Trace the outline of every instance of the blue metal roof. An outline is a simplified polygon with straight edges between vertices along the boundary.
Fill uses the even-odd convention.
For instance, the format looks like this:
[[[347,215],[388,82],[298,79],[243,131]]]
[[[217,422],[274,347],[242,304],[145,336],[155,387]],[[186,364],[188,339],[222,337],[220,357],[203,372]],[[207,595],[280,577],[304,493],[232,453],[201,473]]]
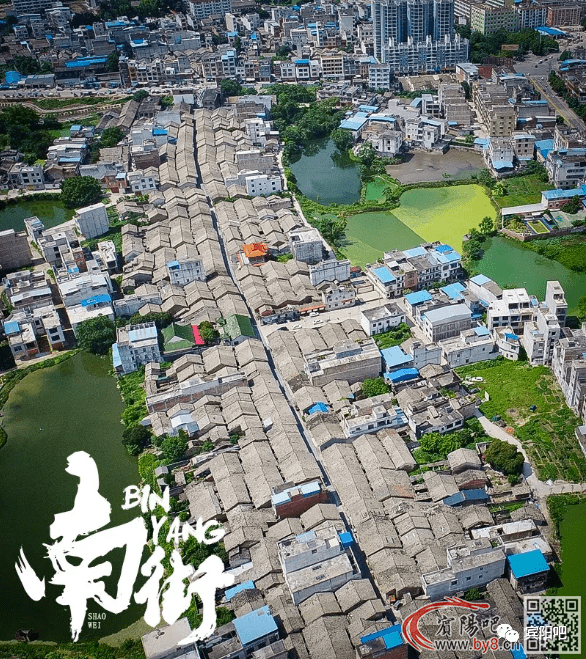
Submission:
[[[480,274],[470,278],[470,282],[471,281],[480,286],[484,284],[492,281],[490,278],[483,274]]]
[[[79,58],[65,63],[66,68],[81,68],[104,63],[107,61],[107,57],[89,57],[85,58]]]
[[[418,370],[414,368],[404,368],[385,375],[385,379],[386,377],[394,383],[397,383],[405,381],[416,378],[419,376]]]
[[[568,190],[559,189],[549,190],[545,190],[541,192],[544,198],[548,200],[558,199],[569,198],[576,196],[586,195],[586,186],[580,186],[580,187]]]
[[[311,495],[319,493],[321,490],[320,482],[316,481],[310,483],[306,483],[300,486],[299,490],[300,489],[303,497],[311,496]]]
[[[419,247],[412,248],[407,250],[404,250],[403,253],[409,258],[417,257],[426,255],[426,251],[423,247],[419,246]]]
[[[163,136],[168,134],[168,133],[167,129],[162,128],[158,127],[156,127],[152,129],[152,134],[156,136]]]
[[[404,296],[406,301],[412,306],[420,304],[427,301],[430,301],[432,298],[431,294],[426,290],[422,290],[408,294]]]
[[[484,489],[480,488],[474,489],[464,490],[443,499],[443,504],[450,506],[456,506],[465,502],[478,501],[488,501],[489,496]]]
[[[396,624],[394,625],[378,631],[366,636],[361,637],[360,641],[364,644],[382,637],[388,650],[405,644],[401,632],[401,624]]]
[[[487,336],[491,335],[487,327],[481,326],[479,327],[475,327],[474,329],[474,333],[478,336]]]
[[[536,549],[524,553],[509,555],[507,559],[512,572],[516,579],[523,577],[543,572],[549,570],[549,566],[540,549]]]
[[[347,531],[346,532],[340,533],[339,532],[339,536],[342,546],[345,548],[350,546],[354,541],[354,539],[351,532]]]
[[[264,606],[245,615],[235,619],[233,623],[242,646],[246,646],[268,635],[277,631],[277,625],[273,617],[270,612],[269,606]]]
[[[442,253],[446,253],[454,251],[452,247],[450,245],[444,244],[439,244],[435,249],[436,252]]]
[[[454,251],[449,251],[451,252],[437,254],[436,258],[437,258],[438,262],[443,264],[446,263],[452,263],[457,261],[461,259],[460,254]]]
[[[498,170],[498,169],[511,168],[513,167],[513,163],[514,162],[501,159],[497,160],[494,160],[492,163],[494,168]]]
[[[328,405],[322,402],[318,402],[310,408],[308,410],[308,414],[311,415],[315,413],[322,412],[327,412],[329,409]]]
[[[398,367],[410,362],[414,359],[405,353],[400,346],[392,346],[381,351],[382,358],[388,368]]]
[[[86,307],[111,302],[111,298],[109,294],[102,294],[94,296],[85,299],[81,301],[81,306]]]
[[[505,338],[510,341],[510,340],[517,341],[519,340],[519,338],[516,334],[512,333],[505,333]]]
[[[296,66],[297,65],[307,65],[311,62],[310,61],[309,59],[299,59],[295,61]]]
[[[120,358],[119,348],[117,343],[112,344],[112,354],[113,364],[114,368],[119,367],[122,365],[121,356]]]
[[[383,266],[383,267],[376,268],[372,270],[373,274],[384,284],[389,283],[396,280],[394,276],[387,268]]]
[[[16,321],[9,321],[4,323],[4,330],[7,335],[12,334],[16,334],[20,332],[20,327],[18,322]]]
[[[5,77],[7,84],[15,84],[19,82],[21,80],[22,76],[16,71],[8,71],[5,73]]]
[[[228,602],[233,598],[237,594],[245,590],[251,590],[255,588],[255,584],[252,580],[248,580],[235,586],[225,591],[225,596]]]
[[[362,117],[355,115],[356,116],[343,120],[340,125],[340,128],[352,130],[352,131],[359,130],[367,121],[367,117]]]
[[[457,282],[445,286],[440,289],[443,292],[451,299],[458,299],[462,297],[461,293],[465,290],[465,286],[461,282]]]
[[[378,110],[378,106],[361,105],[360,104],[359,109],[359,110],[363,112],[377,112]]]
[[[128,331],[129,340],[134,342],[146,339],[150,339],[157,338],[157,329],[155,325],[154,325],[132,330]]]

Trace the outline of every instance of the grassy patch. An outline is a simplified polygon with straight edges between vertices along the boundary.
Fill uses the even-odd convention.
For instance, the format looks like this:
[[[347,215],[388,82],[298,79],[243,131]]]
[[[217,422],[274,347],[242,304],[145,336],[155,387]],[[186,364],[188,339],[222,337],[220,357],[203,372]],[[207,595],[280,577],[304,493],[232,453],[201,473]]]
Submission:
[[[130,96],[119,99],[112,99],[108,97],[90,97],[71,98],[59,99],[55,98],[36,100],[33,102],[38,107],[46,110],[61,109],[73,106],[92,106],[116,104],[123,104],[131,98]]]
[[[144,387],[144,378],[145,380],[144,366],[135,371],[119,379],[119,385],[124,403],[126,407],[122,414],[122,421],[126,427],[134,427],[138,425],[142,419],[148,415],[146,404],[146,391]]]
[[[542,181],[540,174],[532,174],[527,176],[507,178],[503,181],[507,194],[500,197],[495,197],[496,203],[502,208],[538,203],[541,201],[541,192],[545,190],[551,190],[554,186]]]
[[[534,233],[541,234],[548,233],[549,231],[541,221],[537,220],[530,220],[532,221],[528,221],[528,226],[536,232]]]
[[[411,338],[411,332],[409,326],[403,323],[396,327],[386,332],[375,335],[373,337],[378,348],[382,350],[390,347],[398,345],[410,338]]]
[[[51,659],[85,659],[89,658],[96,659],[144,659],[145,655],[140,639],[128,639],[118,647],[113,647],[104,643],[99,645],[97,641],[92,642],[66,643],[44,643],[40,642],[28,643],[0,643],[0,659],[8,659],[16,655],[21,659],[43,659],[47,657]]]
[[[586,235],[582,234],[575,234],[567,236],[557,237],[536,241],[530,241],[521,245],[543,256],[557,261],[574,272],[586,272]]]
[[[490,399],[481,405],[482,412],[490,419],[497,415],[502,417],[514,430],[516,436],[523,444],[540,480],[557,479],[578,482],[586,481],[586,462],[574,434],[575,427],[580,424],[580,420],[567,406],[562,394],[549,369],[545,367],[531,367],[527,362],[516,362],[500,359],[494,362],[483,362],[458,369],[460,376],[483,377],[483,382],[473,383],[481,390],[480,399],[487,391]],[[536,405],[536,411],[531,411],[531,405]]]

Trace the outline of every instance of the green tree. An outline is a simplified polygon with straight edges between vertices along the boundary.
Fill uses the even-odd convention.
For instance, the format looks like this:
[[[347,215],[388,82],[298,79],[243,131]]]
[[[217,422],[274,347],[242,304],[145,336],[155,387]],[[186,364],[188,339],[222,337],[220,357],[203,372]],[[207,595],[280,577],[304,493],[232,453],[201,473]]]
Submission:
[[[161,450],[165,459],[169,464],[177,461],[184,456],[187,449],[187,442],[183,433],[176,437],[166,437],[161,444]]]
[[[219,335],[210,321],[202,321],[198,327],[200,334],[201,338],[207,343],[212,343]]]
[[[580,322],[586,322],[586,295],[584,295],[578,300],[577,311],[577,316]]]
[[[330,137],[339,151],[343,153],[347,152],[353,145],[353,139],[351,131],[345,129],[339,128],[331,132]]]
[[[573,56],[572,52],[568,50],[564,50],[560,55],[559,57],[559,61],[562,62],[572,58]]]
[[[69,208],[79,208],[96,203],[102,199],[104,193],[100,184],[96,179],[88,176],[79,176],[68,178],[63,181],[61,185],[61,198],[65,206]]]
[[[126,428],[123,432],[123,437],[122,442],[125,446],[131,455],[136,456],[150,443],[151,437],[150,431],[144,426],[139,425],[131,428]]]
[[[376,152],[374,148],[370,142],[365,142],[357,149],[357,156],[360,160],[363,165],[367,168],[371,167],[376,157]]]
[[[481,221],[478,228],[481,234],[489,235],[494,232],[494,220],[488,216],[485,216]]]
[[[241,86],[237,81],[226,78],[220,81],[220,88],[222,95],[226,98],[231,96],[235,96],[239,95],[240,90]]]
[[[14,68],[22,75],[32,75],[40,73],[46,73],[51,72],[52,68],[49,62],[40,62],[34,57],[19,55],[14,58]]]
[[[492,439],[490,444],[485,452],[485,460],[491,464],[492,468],[505,474],[505,475],[518,474],[521,472],[524,460],[523,455],[519,452],[515,446],[505,441],[497,439]]]
[[[368,398],[388,393],[391,391],[390,387],[388,386],[383,377],[374,378],[374,379],[365,379],[362,384],[361,390],[363,395]]]
[[[347,220],[344,218],[329,218],[321,218],[318,223],[318,229],[327,243],[333,247],[339,247],[344,239],[347,225]]]
[[[94,354],[106,354],[112,345],[116,340],[116,331],[114,322],[105,316],[99,316],[81,322],[77,325],[76,332],[77,343],[81,348],[85,349]]]
[[[107,71],[111,72],[115,72],[119,71],[119,58],[120,54],[117,50],[113,50],[108,56],[106,63],[106,67]]]
[[[137,101],[135,102],[140,102],[148,97],[149,95],[148,91],[144,90],[145,89],[140,89],[135,92],[132,96],[132,100]]]
[[[469,83],[465,81],[464,81],[460,83],[464,91],[466,101],[471,99],[471,89]]]
[[[571,214],[575,214],[581,209],[582,205],[579,196],[575,196],[571,198],[571,199],[561,206],[561,210],[566,213]]]
[[[123,138],[124,140],[124,135],[121,130],[118,126],[113,126],[105,129],[102,133],[100,137],[99,144],[99,148],[110,148],[116,146]]]

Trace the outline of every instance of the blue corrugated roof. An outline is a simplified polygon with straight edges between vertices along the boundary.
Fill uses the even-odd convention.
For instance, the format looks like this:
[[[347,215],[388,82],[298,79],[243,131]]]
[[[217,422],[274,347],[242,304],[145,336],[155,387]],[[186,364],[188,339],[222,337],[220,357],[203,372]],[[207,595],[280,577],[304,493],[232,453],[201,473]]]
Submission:
[[[494,168],[498,170],[498,169],[511,168],[513,167],[513,163],[514,162],[501,159],[497,160],[494,160],[492,163]]]
[[[405,644],[401,632],[401,624],[396,624],[368,635],[360,638],[360,642],[364,644],[382,637],[385,643],[387,650]]]
[[[111,298],[109,294],[102,294],[94,296],[85,299],[81,301],[81,306],[84,307],[92,306],[98,304],[108,303],[111,302]]]
[[[457,299],[462,297],[461,294],[465,289],[465,287],[461,282],[456,282],[443,287],[440,290],[446,294],[450,299]]]
[[[360,117],[358,114],[353,117],[343,120],[340,124],[340,128],[351,130],[359,130],[367,121],[367,117]]]
[[[347,531],[346,532],[340,533],[339,536],[341,542],[343,547],[348,547],[353,543],[354,539],[351,532]]]
[[[4,323],[4,330],[7,335],[11,334],[15,334],[20,332],[20,327],[18,322],[16,321],[9,321]]]
[[[441,253],[445,253],[454,251],[452,247],[450,245],[444,244],[440,244],[442,245],[438,245],[435,249],[435,251]]]
[[[519,338],[516,334],[512,333],[507,333],[506,331],[505,336],[505,338],[510,341],[511,340],[519,340]]]
[[[423,247],[419,246],[419,247],[412,248],[404,251],[403,253],[409,258],[426,255],[426,251]]]
[[[114,343],[112,346],[112,350],[113,366],[114,368],[118,367],[122,365],[118,344]]]
[[[310,483],[306,483],[300,486],[299,490],[300,489],[303,497],[311,496],[311,495],[319,493],[321,490],[320,482],[316,481]]]
[[[549,190],[545,190],[541,192],[544,198],[548,200],[557,199],[570,198],[575,196],[586,195],[586,186],[580,186],[580,187],[568,190],[559,189]]]
[[[66,68],[81,68],[91,66],[97,64],[106,63],[107,57],[89,57],[87,58],[79,58],[65,63]]]
[[[158,127],[154,127],[156,128],[153,128],[152,134],[156,136],[160,136],[167,135],[168,133],[167,129],[162,128]]]
[[[427,290],[423,290],[408,294],[404,296],[406,301],[411,305],[416,305],[431,300],[432,298],[431,294]]]
[[[322,402],[318,402],[310,408],[308,409],[308,413],[309,415],[320,412],[327,412],[329,409],[328,405]]]
[[[389,283],[396,280],[395,276],[385,267],[384,266],[377,268],[373,269],[373,274],[383,283]]]
[[[464,490],[443,499],[444,505],[453,506],[459,505],[465,502],[478,501],[487,501],[489,497],[485,490],[481,488],[473,489]]]
[[[416,378],[419,376],[418,370],[414,368],[404,368],[385,375],[385,379],[386,377],[394,383],[397,383],[405,381]]]
[[[523,577],[543,572],[549,570],[549,566],[540,549],[536,549],[524,553],[509,555],[507,559],[512,572],[516,579]]]
[[[487,336],[491,335],[487,327],[482,326],[474,328],[474,331],[477,336]]]
[[[237,594],[245,590],[251,590],[255,588],[255,584],[252,580],[248,580],[235,586],[225,591],[225,596],[228,602],[233,598]]]
[[[129,340],[134,342],[142,340],[147,339],[157,338],[157,329],[155,325],[151,325],[153,326],[149,326],[131,330],[128,332]]]
[[[243,616],[235,619],[233,623],[242,646],[246,646],[268,635],[277,631],[277,625],[273,617],[270,612],[269,606],[264,606]]]
[[[380,351],[387,368],[394,368],[405,364],[411,362],[413,358],[405,353],[400,346],[393,346]]]
[[[492,281],[490,278],[483,274],[480,274],[470,278],[470,282],[471,281],[480,286],[484,284]]]

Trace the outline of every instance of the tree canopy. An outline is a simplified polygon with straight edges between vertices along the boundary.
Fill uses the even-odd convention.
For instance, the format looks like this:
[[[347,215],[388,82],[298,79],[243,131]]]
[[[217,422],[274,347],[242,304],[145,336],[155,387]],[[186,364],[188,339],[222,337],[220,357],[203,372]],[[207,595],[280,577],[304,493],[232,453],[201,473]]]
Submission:
[[[198,327],[201,337],[206,343],[210,343],[214,341],[219,335],[210,321],[202,321]]]
[[[138,426],[127,428],[123,431],[123,438],[122,442],[125,446],[131,455],[136,456],[150,443],[151,437],[150,431],[144,426],[138,425]]]
[[[171,437],[169,436],[164,439],[161,444],[161,449],[164,458],[169,464],[177,461],[184,456],[187,449],[187,442],[183,433],[176,437]]]
[[[332,131],[330,137],[339,151],[344,152],[348,151],[352,147],[353,143],[353,139],[352,135],[350,131],[346,129],[339,128]]]
[[[365,379],[362,384],[362,394],[368,398],[384,394],[390,392],[390,388],[385,381],[383,377],[380,377],[372,379]]]
[[[16,104],[5,108],[0,113],[0,148],[10,147],[23,153],[27,162],[31,165],[35,160],[45,158],[48,148],[52,143],[53,137],[49,131],[53,129],[59,128],[60,124],[54,119],[47,117],[42,120],[38,113],[29,107]]]
[[[80,322],[77,326],[76,331],[77,344],[82,348],[94,354],[106,354],[112,345],[116,340],[116,331],[114,322],[105,316],[101,316]]]
[[[69,208],[79,208],[96,203],[102,199],[104,193],[100,184],[97,180],[89,176],[66,178],[61,185],[61,198],[65,206]]]
[[[513,444],[497,439],[492,439],[490,444],[485,452],[485,460],[490,464],[492,468],[507,475],[519,474],[522,470],[524,459],[522,455]]]

